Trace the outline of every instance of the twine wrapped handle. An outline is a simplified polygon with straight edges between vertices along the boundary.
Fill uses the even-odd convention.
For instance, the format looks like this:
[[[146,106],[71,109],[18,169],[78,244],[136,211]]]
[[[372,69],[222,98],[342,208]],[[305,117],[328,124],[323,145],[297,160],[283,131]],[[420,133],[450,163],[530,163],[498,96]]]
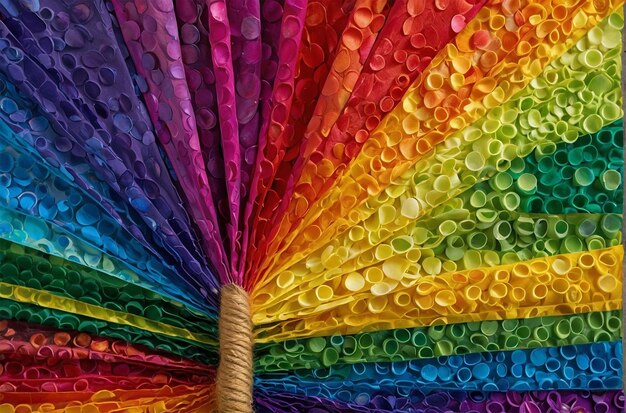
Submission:
[[[218,409],[220,413],[252,413],[253,359],[253,345],[252,326],[248,294],[241,288],[234,284],[227,284],[221,290],[219,330],[220,361],[218,366],[217,383]]]

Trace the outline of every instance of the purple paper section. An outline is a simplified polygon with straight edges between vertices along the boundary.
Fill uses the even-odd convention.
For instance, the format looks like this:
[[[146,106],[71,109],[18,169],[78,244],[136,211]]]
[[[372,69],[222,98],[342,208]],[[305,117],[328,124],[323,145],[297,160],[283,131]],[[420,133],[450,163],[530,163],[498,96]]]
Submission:
[[[228,258],[225,253],[218,228],[216,211],[213,204],[196,125],[194,110],[186,79],[173,1],[169,0],[138,1],[126,0],[113,0],[114,7],[126,43],[138,71],[146,80],[149,90],[144,94],[149,112],[157,131],[158,136],[173,166],[187,200],[189,210],[198,226],[204,242],[204,249],[223,282],[229,282]],[[222,135],[230,132],[222,126]]]
[[[221,134],[219,124],[215,72],[214,74],[208,30],[208,7],[205,1],[195,0],[176,0],[175,9],[180,39],[182,60],[185,67],[185,76],[193,104],[202,154],[212,197],[213,204],[217,210],[217,216],[221,240],[227,240],[226,224],[229,220],[229,208],[224,177],[224,161],[221,145]],[[225,253],[230,256],[228,245],[224,245]]]
[[[346,413],[351,412],[374,413],[396,413],[413,412],[436,413],[452,412],[475,413],[616,413],[624,411],[624,392],[620,391],[593,392],[585,391],[554,391],[490,393],[472,393],[439,391],[428,394],[417,394],[408,398],[382,397],[378,396],[370,400],[368,395],[363,395],[362,404],[351,404],[314,397],[306,397],[283,393],[267,393],[255,392],[256,413]]]
[[[243,222],[244,228],[242,242],[242,250],[238,271],[240,277],[250,267],[247,262],[248,242],[251,238],[255,211],[266,192],[267,180],[274,174],[273,165],[268,158],[266,150],[274,150],[272,145],[268,148],[267,134],[272,116],[277,123],[283,122],[288,111],[286,107],[291,105],[292,96],[285,96],[284,90],[293,90],[293,85],[299,48],[306,12],[307,0],[287,0],[284,4],[281,16],[281,2],[270,0],[263,5],[263,18],[271,22],[277,22],[280,17],[280,25],[276,24],[263,31],[264,51],[264,62],[268,62],[268,67],[263,70],[262,75],[264,82],[262,90],[261,111],[261,122],[255,168],[250,186],[249,197],[244,207]],[[265,99],[270,85],[271,93],[269,99]],[[276,154],[271,152],[269,158],[273,158]],[[287,27],[282,23],[288,22]],[[275,42],[278,36],[277,47]]]
[[[54,135],[31,124],[24,130],[21,117],[11,114],[4,120],[32,135],[33,146],[49,164],[68,172],[75,167],[83,169],[88,165],[110,188],[117,198],[104,207],[140,241],[150,248],[155,245],[168,249],[188,279],[207,295],[209,289],[216,292],[217,283],[197,249],[189,222],[164,165],[150,129],[150,122],[135,95],[125,62],[116,42],[108,12],[102,3],[62,2],[58,0],[44,0],[35,11],[13,9],[16,19],[7,18],[0,29],[8,47],[3,46],[0,69],[25,97],[32,99],[45,114]],[[130,205],[139,219],[145,221],[139,226],[151,229],[158,237],[152,242],[146,240],[140,228],[113,209],[121,203]],[[99,202],[103,198],[87,181],[77,183]],[[70,162],[70,155],[80,163]],[[203,279],[199,286],[196,279]]]
[[[212,46],[212,58],[216,82],[219,86],[217,90],[217,96],[222,148],[224,159],[224,166],[226,186],[229,202],[229,211],[228,232],[231,257],[238,255],[238,249],[236,245],[239,218],[241,177],[240,170],[240,153],[236,103],[235,98],[235,77],[232,62],[230,27],[225,0],[208,0],[208,14],[209,40]],[[241,283],[236,274],[231,273],[232,280],[237,284]]]
[[[259,101],[261,89],[261,67],[262,55],[260,5],[259,0],[229,0],[227,4],[231,33],[233,68],[236,81],[235,86],[240,155],[241,159],[240,166],[241,183],[240,192],[240,208],[245,205],[256,156],[259,128]],[[234,272],[238,265],[238,260],[241,249],[241,240],[243,220],[241,218],[235,238],[235,246],[236,250],[231,265]]]

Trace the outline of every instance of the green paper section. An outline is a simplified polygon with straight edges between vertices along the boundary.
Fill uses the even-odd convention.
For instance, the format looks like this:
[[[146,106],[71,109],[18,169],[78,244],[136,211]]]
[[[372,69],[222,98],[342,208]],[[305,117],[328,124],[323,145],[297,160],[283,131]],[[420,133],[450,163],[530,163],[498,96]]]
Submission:
[[[0,319],[12,319],[38,325],[42,325],[65,331],[71,330],[88,333],[108,338],[119,339],[130,343],[143,345],[148,348],[174,354],[210,365],[216,365],[218,360],[217,348],[210,345],[175,337],[168,336],[139,329],[134,327],[112,323],[62,311],[41,307],[33,304],[16,302],[11,300],[0,298]]]
[[[463,323],[404,329],[397,329],[352,335],[296,339],[259,345],[255,349],[255,372],[259,373],[301,369],[323,368],[336,364],[350,364],[368,362],[380,362],[403,361],[472,353],[561,346],[622,340],[622,311],[607,311],[562,316]]]
[[[0,239],[0,282],[14,285],[18,285],[49,292],[57,296],[69,298],[115,311],[121,311],[147,318],[165,324],[198,332],[203,332],[217,338],[217,327],[215,321],[191,312],[181,305],[177,305],[168,300],[164,300],[159,294],[136,285],[99,272],[90,268],[55,257],[24,246]]]
[[[623,123],[621,119],[594,133],[578,137],[565,135],[565,140],[574,140],[573,144],[565,142],[557,144],[550,143],[538,147],[529,156],[512,160],[509,170],[497,174],[486,183],[476,185],[473,197],[480,197],[477,193],[494,191],[506,193],[508,197],[502,201],[504,206],[530,213],[568,214],[573,213],[621,213],[623,204]]]
[[[621,216],[623,201],[623,174],[622,119],[594,133],[580,136],[572,143],[564,142],[539,146],[524,158],[515,158],[508,170],[499,173],[434,210],[427,216],[417,221],[410,237],[397,237],[390,242],[394,253],[401,253],[414,245],[422,247],[420,262],[426,274],[437,274],[443,272],[516,262],[545,256],[605,248],[622,244]],[[577,174],[585,178],[585,186],[577,184]],[[407,248],[398,248],[404,242]]]

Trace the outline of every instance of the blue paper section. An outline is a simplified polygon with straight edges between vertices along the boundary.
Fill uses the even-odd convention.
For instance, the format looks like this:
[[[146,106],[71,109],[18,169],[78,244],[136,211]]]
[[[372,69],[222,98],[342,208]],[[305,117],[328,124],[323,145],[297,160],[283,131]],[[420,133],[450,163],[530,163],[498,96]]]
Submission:
[[[564,389],[589,389],[593,390],[618,389],[622,388],[622,342],[607,342],[586,345],[541,348],[503,352],[490,352],[416,360],[406,362],[364,363],[349,365],[337,365],[326,369],[298,370],[291,373],[275,373],[260,375],[255,378],[255,384],[261,391],[285,392],[308,396],[317,396],[357,404],[360,398],[379,395],[406,397],[416,390],[455,390],[491,392],[496,391],[522,391]]]

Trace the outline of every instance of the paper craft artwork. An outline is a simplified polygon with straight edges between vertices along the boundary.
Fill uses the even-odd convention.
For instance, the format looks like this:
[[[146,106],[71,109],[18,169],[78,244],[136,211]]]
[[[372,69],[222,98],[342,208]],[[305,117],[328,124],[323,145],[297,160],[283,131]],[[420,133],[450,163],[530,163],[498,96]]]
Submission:
[[[621,87],[623,0],[1,0],[0,5],[0,413],[188,412],[257,413],[423,412],[532,413],[623,412],[622,303],[623,116]]]

